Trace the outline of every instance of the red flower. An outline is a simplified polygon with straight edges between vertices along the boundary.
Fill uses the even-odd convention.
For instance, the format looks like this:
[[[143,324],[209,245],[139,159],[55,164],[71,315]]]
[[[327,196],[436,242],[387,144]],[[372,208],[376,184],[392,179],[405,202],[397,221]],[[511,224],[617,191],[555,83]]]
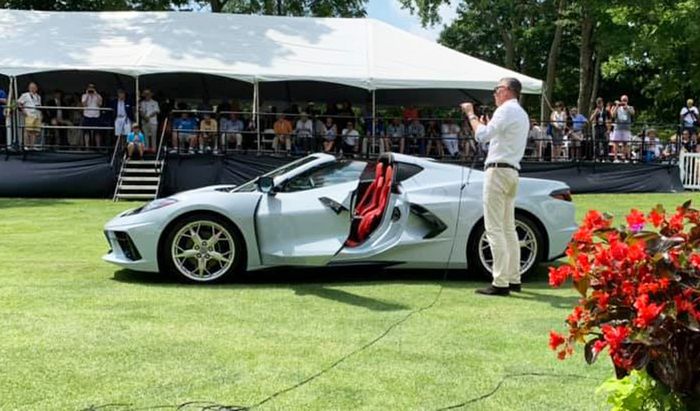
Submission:
[[[602,340],[598,340],[594,343],[593,347],[593,351],[596,353],[600,353],[608,344],[606,341]]]
[[[677,232],[682,231],[684,226],[683,224],[684,212],[681,210],[674,214],[669,221],[668,225],[670,229]]]
[[[628,225],[629,229],[634,232],[640,231],[644,226],[646,222],[645,218],[643,213],[636,209],[632,209],[630,213],[626,218]]]
[[[561,345],[565,343],[565,339],[562,335],[557,333],[553,331],[550,331],[549,340],[549,346],[551,350],[555,350]]]
[[[573,235],[573,240],[580,243],[591,243],[592,241],[592,231],[589,229],[585,227],[580,227]]]
[[[612,262],[609,250],[601,244],[596,244],[596,250],[595,259],[594,261],[596,265],[601,266],[611,266]]]
[[[605,228],[609,228],[611,223],[610,219],[606,218],[603,214],[598,211],[594,210],[589,210],[584,219],[582,226],[590,230],[595,230]]]
[[[578,324],[581,320],[587,317],[588,317],[588,313],[581,305],[575,307],[571,314],[568,316],[567,321],[569,324],[574,325]]]
[[[690,260],[691,266],[696,269],[700,269],[700,254],[698,253],[693,253],[692,255],[691,253]]]
[[[606,310],[609,302],[610,296],[608,293],[601,291],[595,291],[592,295],[596,298],[597,302],[597,307],[601,310]]]
[[[572,269],[571,266],[565,264],[558,267],[549,267],[549,284],[554,287],[560,287],[572,273]]]
[[[624,243],[616,240],[610,244],[610,249],[611,255],[614,260],[620,261],[624,261],[627,257],[629,247]]]
[[[625,326],[618,326],[614,327],[608,324],[604,324],[601,328],[605,341],[609,344],[611,352],[616,352],[622,345],[630,334],[629,328]]]
[[[666,304],[660,304],[650,303],[648,294],[644,294],[639,296],[633,306],[637,309],[637,316],[634,321],[634,325],[640,328],[644,328],[652,324],[663,310]]]
[[[628,258],[630,262],[635,263],[640,261],[646,258],[647,254],[646,253],[646,246],[644,241],[637,241],[628,248]]]
[[[655,209],[649,213],[647,217],[653,226],[658,228],[664,220],[665,216],[664,212],[660,213]]]

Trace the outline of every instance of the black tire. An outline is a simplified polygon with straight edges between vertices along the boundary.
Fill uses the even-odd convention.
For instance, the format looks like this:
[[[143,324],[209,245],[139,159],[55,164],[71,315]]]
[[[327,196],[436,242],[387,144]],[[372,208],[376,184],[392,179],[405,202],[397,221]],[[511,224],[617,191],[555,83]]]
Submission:
[[[521,248],[521,271],[523,267],[523,260],[527,259],[528,266],[525,272],[520,275],[523,280],[534,271],[540,263],[544,260],[545,246],[544,235],[538,224],[531,217],[517,212],[515,217],[517,230],[520,238],[522,238],[524,227],[526,227],[530,230],[529,234],[533,237],[536,243],[536,253],[529,253],[534,255],[534,259],[529,262],[530,254],[526,255]],[[485,227],[482,219],[473,229],[468,241],[467,250],[467,259],[469,272],[477,278],[488,279],[492,279],[490,268],[486,266],[479,251],[479,244],[481,239],[485,232]],[[490,250],[484,252],[487,258]]]
[[[175,275],[181,280],[192,283],[217,283],[233,277],[241,273],[244,269],[245,253],[246,247],[242,236],[236,226],[224,218],[215,214],[207,213],[196,213],[187,215],[170,224],[159,244],[159,265],[161,273]],[[178,246],[192,247],[182,252],[199,252],[196,256],[179,259],[174,256],[174,241],[178,241]],[[195,228],[198,224],[201,243],[197,246],[195,240],[184,234],[183,230],[188,233],[190,228]],[[217,270],[210,275],[197,276],[200,260],[197,256],[201,256],[206,270]],[[217,229],[221,240],[213,244],[205,242],[213,237]],[[225,259],[229,252],[233,252],[233,259],[228,258],[226,264],[218,259]]]

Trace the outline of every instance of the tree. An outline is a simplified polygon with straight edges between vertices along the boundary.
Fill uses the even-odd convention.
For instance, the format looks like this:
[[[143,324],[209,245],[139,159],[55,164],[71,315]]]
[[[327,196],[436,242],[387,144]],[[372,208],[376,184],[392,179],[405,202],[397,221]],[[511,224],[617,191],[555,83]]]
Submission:
[[[365,7],[368,0],[211,0],[203,3],[210,3],[212,12],[226,12],[250,14],[305,16],[330,17],[364,17],[366,14]]]
[[[57,1],[45,0],[0,0],[0,8],[22,9],[52,11],[111,11],[134,10],[150,11],[169,10],[173,6],[180,6],[188,4],[188,0],[92,0],[88,1],[80,0],[61,0]]]

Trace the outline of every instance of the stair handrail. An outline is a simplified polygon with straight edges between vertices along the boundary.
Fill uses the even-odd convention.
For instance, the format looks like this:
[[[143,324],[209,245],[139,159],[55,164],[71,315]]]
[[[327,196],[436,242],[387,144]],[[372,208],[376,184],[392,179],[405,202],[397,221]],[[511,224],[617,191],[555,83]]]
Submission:
[[[160,158],[161,152],[161,151],[163,147],[163,143],[165,139],[165,133],[167,128],[168,122],[168,117],[166,117],[163,123],[163,124],[160,141],[159,142],[156,155],[156,163],[157,165]]]
[[[115,149],[114,147],[112,158],[110,162],[110,167],[113,168],[114,168],[115,164],[115,162],[118,150],[122,143],[122,137],[120,136],[118,136],[115,145]]]

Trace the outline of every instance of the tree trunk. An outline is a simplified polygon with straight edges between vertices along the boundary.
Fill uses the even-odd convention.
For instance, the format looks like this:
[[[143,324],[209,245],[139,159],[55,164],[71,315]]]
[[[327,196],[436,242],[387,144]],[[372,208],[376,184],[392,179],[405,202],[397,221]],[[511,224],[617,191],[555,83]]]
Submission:
[[[505,50],[504,66],[511,70],[515,70],[515,47],[513,39],[511,33],[501,28],[500,32]]]
[[[227,1],[228,0],[210,0],[209,3],[210,3],[211,11],[214,13],[218,13],[222,12],[223,7]]]
[[[557,8],[557,18],[555,24],[555,30],[553,39],[550,48],[547,61],[547,69],[545,83],[545,99],[551,103],[553,90],[556,78],[556,71],[561,44],[563,29],[563,19],[562,19],[565,7],[565,0],[559,0]],[[550,110],[548,106],[545,109],[544,115],[545,119],[549,119]]]
[[[581,32],[581,37],[579,67],[579,91],[577,105],[579,113],[588,116],[589,104],[590,97],[593,79],[593,63],[592,59],[593,53],[593,39],[594,23],[588,1],[584,1],[582,7]]]
[[[594,59],[594,67],[592,83],[591,91],[589,99],[589,104],[588,109],[589,113],[595,106],[595,101],[598,96],[599,85],[601,65],[601,60],[598,54],[595,54]]]

